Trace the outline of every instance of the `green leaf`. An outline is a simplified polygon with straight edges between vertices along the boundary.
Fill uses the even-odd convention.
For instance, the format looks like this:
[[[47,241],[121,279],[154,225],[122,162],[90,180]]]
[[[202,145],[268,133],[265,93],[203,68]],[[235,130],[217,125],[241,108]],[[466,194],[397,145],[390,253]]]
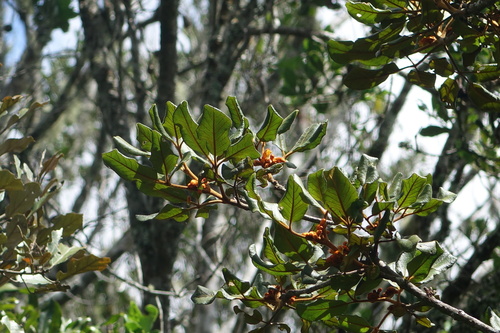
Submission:
[[[346,275],[340,274],[342,275],[336,275],[330,278],[331,284],[331,288],[338,291],[339,290],[349,291],[353,287],[359,282],[361,277],[358,275]]]
[[[468,84],[467,91],[468,95],[471,100],[480,110],[485,111],[500,111],[500,97],[494,94],[487,90],[482,86],[476,83]]]
[[[380,84],[386,80],[388,76],[395,73],[399,71],[398,65],[391,63],[386,65],[379,69],[374,70],[362,68],[357,66],[353,66],[349,72],[345,75],[344,80],[344,84],[349,88],[357,90],[365,90],[370,89]]]
[[[278,129],[278,134],[282,134],[287,132],[290,128],[297,116],[299,112],[298,110],[295,110],[289,114],[283,121]]]
[[[238,128],[240,128],[243,124],[244,126],[244,115],[242,111],[236,98],[232,96],[228,96],[225,103],[228,108],[230,115],[233,127]]]
[[[52,252],[52,256],[49,262],[49,264],[50,268],[51,268],[64,262],[68,260],[68,259],[79,251],[85,249],[82,247],[77,247],[75,246],[69,247],[64,244],[60,243],[58,244],[57,245],[57,250],[56,252]]]
[[[448,128],[444,127],[437,126],[433,125],[430,125],[420,130],[419,133],[420,135],[428,137],[432,137],[445,133],[449,133],[450,130]]]
[[[0,190],[15,191],[22,191],[24,187],[23,183],[20,179],[16,178],[14,174],[7,170],[0,170]]]
[[[62,237],[69,237],[73,235],[77,230],[81,230],[83,227],[83,215],[75,213],[70,213],[63,215],[59,215],[52,220],[53,225],[52,229],[56,230],[59,229],[63,229]]]
[[[317,123],[312,125],[305,130],[300,137],[288,154],[310,150],[314,148],[319,145],[322,139],[326,133],[327,123]]]
[[[230,145],[229,133],[232,123],[230,118],[221,111],[209,105],[205,105],[197,130],[198,138],[206,145],[208,152],[217,157],[223,154]]]
[[[122,178],[129,181],[153,182],[157,181],[157,172],[152,168],[145,166],[139,164],[135,159],[129,158],[119,152],[115,149],[110,152],[103,154],[103,158],[104,164],[110,168],[115,172]]]
[[[317,259],[318,251],[322,253],[321,248],[313,245],[305,239],[301,237],[297,236],[293,234],[286,228],[279,223],[275,223],[274,237],[274,243],[279,252],[285,254],[286,256],[294,261],[305,263],[308,263],[311,258]]]
[[[413,70],[408,73],[408,79],[410,82],[415,84],[421,87],[426,88],[433,89],[435,84],[436,78],[436,74],[431,73],[424,71],[417,70]]]
[[[138,124],[138,139],[141,144],[142,148],[151,152],[149,159],[156,172],[165,175],[169,175],[176,166],[179,157],[173,153],[171,147],[171,143],[163,139],[162,134],[141,124]]]
[[[433,198],[423,204],[422,206],[415,208],[414,213],[420,216],[426,216],[434,212],[444,203],[450,203],[454,201],[457,195],[453,193],[440,188],[437,198]]]
[[[137,181],[136,184],[138,189],[142,192],[150,196],[159,197],[173,203],[186,203],[188,195],[186,190],[165,185],[160,183],[156,183]]]
[[[113,136],[113,140],[116,146],[121,150],[130,155],[135,156],[150,156],[150,152],[147,152],[139,149],[129,143],[122,138],[118,136]]]
[[[210,304],[214,301],[218,294],[218,292],[214,291],[202,286],[197,286],[196,290],[195,291],[191,297],[191,300],[196,304],[201,305],[205,305]]]
[[[178,222],[182,222],[188,219],[189,218],[189,214],[187,210],[170,204],[166,204],[155,217],[155,219],[160,220],[174,219],[174,220]]]
[[[493,80],[497,80],[500,76],[500,69],[498,65],[499,64],[479,64],[475,66],[474,76],[473,74],[474,81],[481,82]]]
[[[159,310],[154,306],[150,304],[146,305],[145,309],[147,314],[143,314],[135,302],[131,302],[129,306],[128,312],[126,318],[126,322],[125,327],[134,332],[156,332],[152,330],[158,316]]]
[[[175,110],[178,109],[176,105],[170,102],[167,102],[166,105],[166,110],[165,108],[166,113],[165,118],[162,125],[165,130],[170,138],[180,138],[178,129],[176,129],[173,118]]]
[[[456,262],[456,258],[442,249],[438,242],[435,241],[431,242],[423,242],[417,243],[415,251],[402,253],[396,264],[397,270],[413,283],[426,283],[432,280],[434,276],[441,273],[449,268]]]
[[[336,167],[328,171],[321,170],[308,176],[308,189],[314,199],[321,201],[336,221],[346,221],[354,212],[352,210],[356,208],[354,203],[358,201],[358,194],[356,189],[351,183],[346,175],[338,168]]]
[[[397,239],[397,243],[403,252],[411,252],[415,250],[417,246],[418,243],[422,241],[422,239],[417,235],[413,235],[405,239]]]
[[[244,159],[248,157],[252,159],[256,159],[260,157],[260,153],[256,149],[253,140],[253,134],[247,133],[238,141],[227,148],[225,152],[225,159],[230,160],[235,164]]]
[[[155,130],[159,132],[163,138],[171,140],[171,137],[167,132],[160,118],[156,104],[153,104],[149,110],[149,114],[153,124]]]
[[[340,300],[330,300],[320,299],[308,304],[301,302],[297,305],[297,314],[302,318],[309,321],[328,320],[335,316],[337,316],[345,313],[348,307],[348,303]]]
[[[385,199],[388,201],[397,200],[401,197],[402,193],[402,180],[403,176],[402,173],[398,172],[393,178],[391,183],[387,188],[387,193]]]
[[[274,242],[270,236],[270,232],[269,228],[266,228],[263,237],[263,253],[264,257],[268,259],[271,263],[276,264],[280,264],[285,263],[285,261],[282,257],[278,251],[278,250],[274,244]]]
[[[348,1],[346,4],[346,8],[351,16],[358,21],[367,25],[370,25],[381,22],[381,21],[391,19],[395,19],[405,16],[404,12],[398,11],[386,10],[382,10],[374,7],[372,4],[364,2],[354,2]]]
[[[410,206],[417,201],[417,199],[427,183],[427,178],[420,176],[416,174],[412,174],[409,178],[403,180],[402,183],[401,194],[397,202],[398,204],[398,210],[406,208]]]
[[[439,58],[435,59],[432,59],[429,63],[429,67],[434,70],[435,73],[443,77],[448,77],[454,73],[454,68],[449,62],[447,58]]]
[[[366,66],[380,66],[388,64],[395,53],[400,51],[395,51],[389,56],[383,52],[385,46],[396,41],[400,38],[399,34],[404,27],[404,22],[396,22],[390,24],[382,30],[364,38],[358,38],[355,42],[349,41],[342,41],[330,40],[328,43],[328,49],[330,57],[336,62],[340,64],[348,64],[357,61]],[[408,47],[404,43],[401,47]],[[396,43],[396,46],[400,47],[400,45]]]
[[[427,328],[433,328],[431,327],[435,326],[430,320],[429,318],[422,316],[415,316],[416,320],[417,323]]]
[[[229,294],[232,295],[243,295],[249,290],[251,286],[249,282],[245,281],[242,281],[238,278],[226,268],[223,268],[222,272],[226,283],[225,284],[223,289]]]
[[[199,139],[197,131],[198,125],[193,119],[189,111],[187,102],[183,101],[176,109],[173,115],[173,120],[175,125],[180,127],[181,136],[184,141],[194,152],[199,153],[205,156],[209,155],[205,142]]]
[[[371,183],[375,182],[378,178],[378,173],[376,167],[378,162],[378,158],[373,157],[363,154],[357,167],[356,171],[356,175],[357,179],[361,185],[365,185],[367,183]]]
[[[303,186],[299,185],[300,179],[297,175],[290,175],[288,179],[286,190],[284,196],[280,199],[279,205],[281,212],[283,216],[289,223],[296,222],[302,219],[305,214],[307,210],[309,205],[303,198]]]
[[[274,276],[292,275],[300,272],[302,268],[290,262],[278,263],[277,264],[265,262],[261,259],[256,250],[255,244],[252,244],[249,248],[249,254],[255,267],[262,271],[270,274]]]
[[[265,119],[259,130],[256,135],[259,140],[263,142],[267,142],[275,140],[278,133],[278,130],[283,122],[283,118],[279,115],[272,105],[270,105]]]
[[[36,141],[30,136],[22,138],[18,139],[7,139],[0,143],[0,156],[8,152],[13,153],[20,153],[26,149],[28,145]]]
[[[367,320],[359,316],[349,315],[343,315],[337,316],[325,321],[326,325],[334,326],[352,333],[367,333],[372,332],[373,328]]]
[[[370,292],[378,287],[383,280],[383,279],[379,277],[375,278],[372,278],[368,276],[364,276],[360,281],[356,287],[355,291],[355,295],[359,296],[360,295]]]
[[[443,103],[444,103],[446,108],[454,108],[459,89],[459,84],[453,79],[449,78],[445,80],[445,81],[441,86],[438,91],[439,91],[440,98]]]
[[[19,191],[9,191],[9,203],[5,209],[5,213],[7,217],[12,217],[15,213],[25,214],[29,210],[33,208],[36,202],[36,200],[41,194],[40,184],[36,182],[25,183],[23,190]]]

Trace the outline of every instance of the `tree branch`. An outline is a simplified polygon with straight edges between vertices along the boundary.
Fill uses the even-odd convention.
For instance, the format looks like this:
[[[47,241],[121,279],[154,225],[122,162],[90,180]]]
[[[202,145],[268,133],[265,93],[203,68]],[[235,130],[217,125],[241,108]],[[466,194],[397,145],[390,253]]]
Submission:
[[[459,321],[479,331],[487,333],[498,333],[499,331],[466,313],[462,310],[454,307],[438,299],[431,294],[422,290],[412,283],[395,272],[383,262],[379,260],[380,272],[381,277],[396,283],[406,291],[417,297],[418,299],[427,301],[434,308],[458,321]]]
[[[314,37],[319,38],[324,41],[327,41],[334,38],[334,35],[325,31],[316,31],[308,29],[294,27],[282,26],[276,27],[269,26],[261,28],[248,28],[247,33],[250,35],[273,34],[294,36],[306,38],[310,38]]]
[[[472,1],[467,4],[464,10],[463,10],[459,13],[463,13],[463,15],[468,16],[472,15],[477,14],[488,7],[493,6],[497,3],[497,0],[478,0],[476,1]]]

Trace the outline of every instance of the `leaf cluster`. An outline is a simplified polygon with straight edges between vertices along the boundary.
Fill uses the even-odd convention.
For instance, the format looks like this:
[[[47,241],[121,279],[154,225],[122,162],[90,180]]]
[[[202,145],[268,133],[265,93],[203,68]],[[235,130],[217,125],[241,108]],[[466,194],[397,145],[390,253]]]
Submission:
[[[256,309],[251,313],[235,306],[235,312],[244,316],[247,323],[257,325],[256,332],[270,325],[289,330],[286,324],[272,320],[279,311],[292,309],[302,318],[306,332],[311,322],[319,321],[331,326],[355,332],[377,331],[389,316],[413,316],[419,324],[430,327],[432,323],[422,313],[430,308],[421,302],[404,300],[404,289],[396,283],[390,287],[380,272],[385,265],[379,257],[382,248],[392,243],[399,245],[399,258],[388,266],[407,281],[419,285],[427,283],[454,263],[456,259],[436,242],[423,242],[416,236],[402,238],[397,231],[398,221],[415,215],[426,216],[436,211],[442,204],[453,202],[455,195],[443,189],[433,197],[432,177],[413,174],[407,178],[398,173],[389,183],[380,179],[376,167],[377,159],[364,155],[350,176],[338,167],[311,173],[304,179],[292,174],[282,186],[277,179],[284,166],[294,167],[288,160],[290,155],[309,150],[317,146],[325,133],[326,123],[312,124],[288,150],[286,136],[297,114],[296,110],[284,119],[269,105],[265,120],[258,130],[252,130],[235,98],[229,97],[226,102],[229,116],[211,106],[206,106],[198,120],[194,121],[185,101],[178,106],[168,103],[165,119],[160,119],[154,105],[150,111],[153,128],[137,124],[139,149],[120,138],[114,138],[121,151],[136,157],[128,157],[116,150],[103,154],[104,162],[125,180],[132,181],[146,194],[163,198],[168,202],[160,212],[144,218],[187,220],[192,212],[203,218],[220,203],[255,212],[272,223],[263,236],[263,248],[259,251],[255,244],[249,247],[250,258],[261,273],[253,283],[243,281],[227,269],[223,270],[225,285],[216,291],[199,286],[191,299],[198,304],[209,304],[217,298],[240,301],[247,307]],[[387,313],[378,324],[358,314],[354,310],[375,303],[389,304]],[[270,201],[264,193],[270,183],[282,193],[278,201]],[[269,308],[274,314],[269,320],[259,307]],[[278,151],[270,151],[270,141],[278,147]]]
[[[328,46],[331,59],[342,65],[352,64],[344,79],[346,86],[353,89],[367,89],[375,87],[386,80],[390,75],[405,71],[407,80],[425,89],[436,90],[442,102],[449,108],[454,108],[465,94],[480,111],[500,111],[500,101],[491,84],[500,74],[499,62],[500,58],[500,51],[498,47],[500,32],[498,19],[499,9],[497,5],[492,5],[486,8],[471,9],[471,3],[464,1],[432,1],[382,0],[378,1],[358,2],[348,1],[346,5],[348,12],[353,18],[372,29],[372,34],[354,41],[329,41]],[[411,65],[400,68],[397,64],[398,59],[410,59]],[[443,82],[436,88],[436,82]],[[437,76],[445,79],[437,81]]]
[[[65,245],[63,239],[71,236],[82,227],[82,215],[73,213],[47,218],[46,207],[62,185],[57,179],[48,179],[47,175],[56,168],[62,154],[57,154],[49,158],[41,160],[39,170],[35,173],[14,154],[22,152],[34,140],[30,137],[1,139],[0,147],[0,156],[11,158],[12,168],[0,167],[0,286],[9,285],[11,289],[17,286],[30,292],[63,291],[69,287],[63,283],[71,277],[85,272],[105,269],[110,262],[110,258],[101,258],[87,253],[83,247]],[[16,104],[22,100],[22,96],[4,97],[0,107],[0,117],[6,119],[0,134],[7,134],[20,120],[34,112],[42,104],[34,103],[30,108],[20,108],[14,112]]]

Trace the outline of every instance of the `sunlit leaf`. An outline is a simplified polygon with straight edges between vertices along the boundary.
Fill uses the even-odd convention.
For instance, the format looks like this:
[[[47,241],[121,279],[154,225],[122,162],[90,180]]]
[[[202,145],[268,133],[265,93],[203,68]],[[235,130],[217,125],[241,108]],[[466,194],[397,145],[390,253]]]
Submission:
[[[317,200],[323,202],[324,205],[332,215],[335,220],[339,221],[343,220],[346,221],[351,214],[356,212],[352,211],[355,207],[353,206],[358,199],[358,194],[356,189],[351,183],[347,176],[338,168],[336,167],[328,171],[321,170],[308,176],[308,189],[312,196]]]
[[[237,163],[237,162],[242,160],[248,157],[252,159],[256,159],[260,157],[260,153],[256,149],[253,140],[253,134],[247,133],[238,141],[227,148],[224,155],[225,159],[230,160]]]
[[[66,272],[58,271],[56,275],[57,280],[61,281],[68,278],[78,274],[84,273],[90,271],[101,271],[107,268],[109,263],[111,262],[111,259],[107,257],[100,258],[91,254],[85,254],[80,251],[81,255],[75,256],[67,262],[66,267]]]
[[[340,300],[328,300],[320,299],[310,303],[303,304],[302,302],[297,305],[297,312],[300,317],[304,319],[309,321],[328,320],[331,318],[345,313],[349,304]]]
[[[197,130],[198,138],[206,145],[208,152],[215,156],[220,156],[230,145],[229,134],[229,130],[232,124],[231,119],[219,110],[209,105],[205,105],[201,116]]]
[[[134,181],[139,180],[145,182],[153,182],[157,180],[157,172],[153,169],[149,167],[141,165],[134,159],[126,157],[115,149],[110,152],[103,154],[103,160],[106,166],[110,168],[115,172],[122,178],[129,181]]]
[[[305,130],[300,137],[288,154],[310,150],[314,148],[319,145],[322,139],[326,133],[327,123],[317,123],[312,125]]]
[[[279,206],[281,210],[283,217],[290,222],[295,222],[300,220],[305,214],[309,206],[307,202],[303,198],[303,187],[299,185],[300,179],[297,175],[290,175],[287,184],[285,193],[279,202]]]
[[[402,253],[396,264],[397,270],[412,282],[415,283],[425,283],[431,281],[436,275],[441,273],[449,268],[456,262],[456,258],[442,249],[438,242],[435,241],[431,242],[417,242],[415,251],[407,252]]]
[[[410,206],[415,203],[419,195],[422,191],[427,183],[427,178],[420,176],[416,174],[412,174],[409,178],[402,180],[401,194],[397,202],[399,207],[397,209],[403,209]]]
[[[205,305],[210,304],[214,301],[218,294],[218,292],[214,291],[202,286],[197,286],[196,290],[195,291],[191,297],[191,300],[196,304]]]
[[[180,207],[175,206],[170,204],[166,204],[161,210],[154,218],[160,220],[173,219],[178,222],[182,222],[188,219],[189,217],[189,212],[186,210]]]
[[[445,81],[441,86],[438,91],[442,102],[444,102],[445,106],[448,108],[454,108],[459,89],[459,86],[455,79],[448,78]]]
[[[387,19],[396,19],[404,16],[405,15],[402,11],[382,10],[374,7],[372,4],[364,2],[354,2],[348,1],[346,3],[346,7],[349,13],[353,18],[362,23],[369,25],[380,22]]]
[[[268,273],[274,276],[290,275],[295,274],[301,271],[301,267],[299,267],[291,262],[277,263],[272,263],[266,262],[262,260],[257,252],[254,243],[249,248],[249,254],[255,267],[256,267],[261,271]]]
[[[180,131],[182,135],[182,138],[184,141],[192,150],[205,156],[209,155],[205,142],[199,139],[197,131],[198,125],[194,120],[188,108],[188,104],[184,101],[177,107],[173,115],[173,120],[175,125],[180,127]]]
[[[347,332],[358,333],[367,333],[372,332],[373,328],[367,320],[362,317],[353,315],[343,315],[339,316],[336,316],[324,322],[330,326],[334,326],[347,331]]]
[[[274,107],[270,105],[268,109],[266,117],[264,121],[256,135],[259,140],[265,142],[274,141],[278,133],[278,130],[283,122],[283,118],[278,114]]]

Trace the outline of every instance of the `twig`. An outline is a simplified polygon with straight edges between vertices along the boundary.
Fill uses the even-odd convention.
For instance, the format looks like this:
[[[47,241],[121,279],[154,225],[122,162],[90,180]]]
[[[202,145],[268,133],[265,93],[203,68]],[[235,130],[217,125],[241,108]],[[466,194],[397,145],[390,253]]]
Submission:
[[[380,272],[381,277],[396,283],[402,288],[416,297],[421,300],[425,300],[431,304],[434,308],[458,321],[459,321],[473,328],[486,333],[499,333],[499,331],[477,319],[471,316],[464,311],[456,308],[434,297],[433,295],[422,290],[412,283],[395,272],[383,262],[379,260]]]
[[[108,268],[107,272],[114,277],[123,282],[140,290],[144,292],[152,295],[163,296],[171,296],[178,297],[181,296],[177,293],[173,291],[166,291],[153,289],[145,286],[135,281],[123,278]]]

